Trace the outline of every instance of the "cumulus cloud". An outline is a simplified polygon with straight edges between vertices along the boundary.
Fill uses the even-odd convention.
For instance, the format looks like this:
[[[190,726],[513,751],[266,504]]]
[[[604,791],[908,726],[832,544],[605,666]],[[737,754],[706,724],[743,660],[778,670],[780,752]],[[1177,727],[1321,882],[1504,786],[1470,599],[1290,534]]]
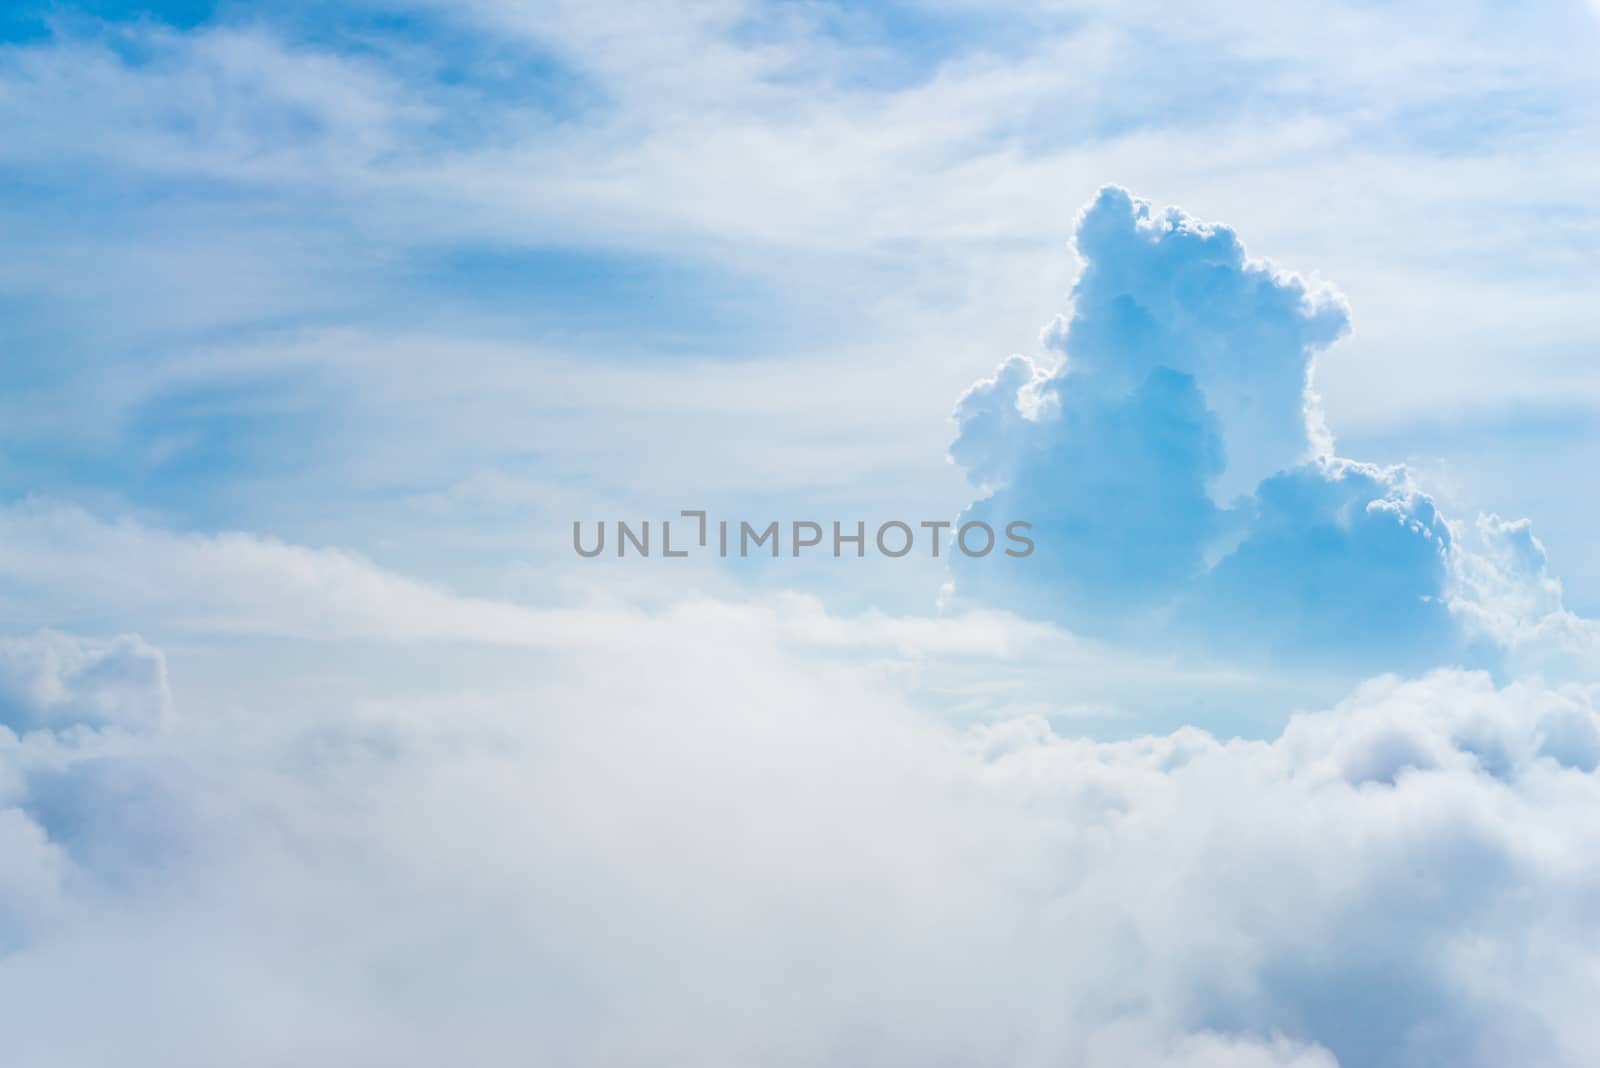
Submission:
[[[510,1064],[533,1056],[556,1063],[985,1064],[1362,1067],[1584,1063],[1593,1045],[1600,879],[1594,870],[1600,729],[1594,690],[1508,685],[1460,671],[1370,683],[1330,710],[1300,715],[1267,741],[1226,740],[1196,728],[1108,743],[1068,736],[1036,716],[965,728],[934,722],[861,664],[796,658],[780,629],[711,604],[667,642],[639,642],[620,671],[612,645],[570,650],[564,666],[511,696],[462,693],[323,707],[244,731],[214,728],[200,709],[165,734],[32,738],[2,748],[18,832],[37,856],[31,893],[54,894],[51,923],[22,926],[0,962],[0,996],[11,1055],[21,1064]],[[62,805],[63,781],[90,803]],[[71,877],[49,880],[49,854]]]
[[[1600,660],[1600,627],[1566,608],[1562,584],[1549,567],[1545,549],[1527,519],[1506,520],[1494,514],[1479,516],[1473,525],[1460,524],[1456,540],[1463,548],[1454,555],[1452,607],[1469,635],[1502,649],[1507,672],[1517,676],[1537,674],[1554,678],[1592,678]]]
[[[1071,294],[1072,313],[1047,327],[1043,340],[1062,354],[1059,366],[1016,355],[960,398],[952,455],[982,493],[966,517],[999,525],[1018,518],[1034,523],[1037,552],[1030,559],[955,560],[961,590],[1095,633],[1163,635],[1242,655],[1330,663],[1357,670],[1410,670],[1470,657],[1474,649],[1459,617],[1480,590],[1464,585],[1453,528],[1404,470],[1337,457],[1311,384],[1316,357],[1349,329],[1348,309],[1335,292],[1250,258],[1234,232],[1169,209],[1159,214],[1118,187],[1101,190],[1077,221],[1076,243],[1085,264]],[[1506,529],[1493,538],[1527,537]]]
[[[171,702],[164,654],[136,635],[123,635],[109,641],[96,641],[52,631],[42,631],[28,637],[0,638],[0,724],[18,730],[79,724],[144,729],[162,726],[170,716]]]
[[[0,803],[0,856],[5,860],[0,866],[0,960],[46,917],[60,893],[66,868],[64,850],[48,839],[42,827],[23,810]]]
[[[1200,222],[1173,208],[1158,214],[1120,188],[1106,187],[1079,217],[1074,241],[1086,264],[1072,291],[1072,316],[1047,327],[1046,339],[1068,356],[1074,386],[1116,396],[1134,392],[1158,369],[1188,376],[1214,418],[1218,449],[1208,487],[1222,503],[1252,491],[1262,478],[1310,458],[1315,432],[1305,417],[1311,364],[1317,354],[1349,329],[1349,313],[1338,293],[1249,258],[1237,235],[1227,227]]]
[[[101,641],[54,631],[41,631],[31,635],[0,638],[0,955],[21,943],[51,919],[73,865],[61,837],[69,834],[67,825],[96,794],[62,777],[63,770],[83,759],[115,755],[129,738],[162,731],[171,727],[172,703],[164,654],[135,634]],[[57,817],[57,837],[46,832],[47,812]]]

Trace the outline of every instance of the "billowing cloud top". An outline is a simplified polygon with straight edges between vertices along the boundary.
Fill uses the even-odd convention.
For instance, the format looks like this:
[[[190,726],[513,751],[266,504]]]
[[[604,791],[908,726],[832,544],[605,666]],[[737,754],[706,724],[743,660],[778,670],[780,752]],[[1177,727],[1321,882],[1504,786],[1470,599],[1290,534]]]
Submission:
[[[1044,342],[1065,356],[1056,367],[1016,355],[959,400],[953,456],[984,495],[969,508],[968,517],[1001,524],[1018,519],[1032,521],[1038,549],[1030,559],[959,560],[960,589],[1091,632],[1157,632],[1224,648],[1305,659],[1332,658],[1357,669],[1423,666],[1464,647],[1448,602],[1452,537],[1449,526],[1403,471],[1335,457],[1309,382],[1316,355],[1348,330],[1348,311],[1337,294],[1250,258],[1232,229],[1196,221],[1174,208],[1158,214],[1120,188],[1106,187],[1079,217],[1075,242],[1085,265],[1071,295],[1072,313],[1047,327]]]

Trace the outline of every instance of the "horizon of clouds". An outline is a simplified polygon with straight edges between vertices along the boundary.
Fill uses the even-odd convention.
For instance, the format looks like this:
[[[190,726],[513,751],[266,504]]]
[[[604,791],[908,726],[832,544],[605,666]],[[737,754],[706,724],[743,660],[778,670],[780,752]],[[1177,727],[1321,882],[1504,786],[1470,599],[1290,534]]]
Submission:
[[[0,882],[0,1005],[18,1064],[430,1064],[446,1053],[498,1064],[535,1050],[566,1063],[630,1063],[662,1056],[771,1063],[924,1063],[936,1054],[965,1063],[1367,1065],[1581,1063],[1593,1036],[1594,828],[1600,724],[1594,686],[1549,688],[1456,671],[1370,682],[1331,709],[1299,715],[1263,741],[1223,740],[1195,727],[1111,743],[1072,738],[1033,714],[957,728],[932,721],[869,669],[796,661],[771,626],[728,613],[631,643],[630,672],[614,672],[615,642],[580,636],[556,669],[512,692],[398,697],[244,718],[192,716],[160,726],[143,714],[165,694],[158,674],[119,671],[114,688],[62,671],[34,714],[53,715],[89,684],[110,725],[0,733],[0,825],[10,861]],[[43,635],[31,645],[43,672],[70,639]],[[98,1026],[84,1029],[67,1004],[95,1007]]]

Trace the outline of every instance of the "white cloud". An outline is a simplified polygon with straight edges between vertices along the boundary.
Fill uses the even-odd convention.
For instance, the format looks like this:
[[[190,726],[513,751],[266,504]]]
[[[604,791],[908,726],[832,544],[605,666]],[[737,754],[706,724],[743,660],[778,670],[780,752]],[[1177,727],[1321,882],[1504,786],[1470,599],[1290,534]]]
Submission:
[[[0,856],[6,859],[0,867],[0,971],[4,968],[4,955],[22,941],[44,921],[59,895],[68,865],[62,847],[49,841],[43,829],[21,809],[0,804]],[[0,737],[0,762],[5,759],[4,739]]]
[[[73,507],[38,501],[0,507],[0,578],[8,582],[12,616],[65,618],[66,622],[136,617],[159,618],[166,624],[211,633],[310,638],[469,641],[514,645],[556,640],[564,631],[581,633],[586,621],[581,615],[541,613],[500,601],[461,597],[377,566],[359,556],[334,549],[313,549],[247,533],[177,534],[131,521],[107,522]]]
[[[866,664],[794,656],[779,628],[708,610],[651,640],[569,646],[561,664],[512,696],[465,693],[327,707],[239,732],[186,708],[175,732],[110,750],[96,737],[9,749],[19,806],[65,849],[76,874],[52,906],[53,924],[19,928],[23,943],[0,961],[0,1005],[29,1026],[9,1032],[19,1063],[151,1065],[517,1063],[531,1050],[557,1063],[927,1063],[1253,1065],[1427,1065],[1583,1064],[1594,1041],[1596,935],[1600,725],[1592,690],[1506,686],[1463,672],[1373,682],[1330,711],[1301,715],[1271,741],[1222,741],[1198,729],[1104,744],[1063,735],[1032,718],[962,730],[929,722]]]
[[[1551,573],[1544,546],[1527,519],[1505,520],[1493,514],[1481,516],[1472,525],[1455,525],[1459,548],[1454,554],[1450,606],[1470,634],[1503,647],[1508,667],[1517,678],[1541,675],[1548,678],[1594,680],[1600,661],[1600,626],[1567,609],[1561,581]]]
[[[99,726],[111,725],[139,729],[160,726],[169,719],[171,706],[164,655],[136,635],[123,635],[109,641],[92,641],[57,632],[43,631],[25,638],[0,638],[0,723],[18,730],[76,724]]]
[[[1090,1068],[1125,1068],[1131,1064],[1152,1068],[1337,1068],[1337,1060],[1324,1049],[1278,1038],[1261,1040],[1203,1033],[1185,1036],[1162,1047],[1132,1027],[1117,1029],[1092,1043],[1093,1049],[1085,1063]]]
[[[527,673],[527,652],[606,647],[625,657],[633,650],[671,647],[682,632],[749,630],[778,638],[798,657],[847,659],[872,671],[940,716],[989,718],[1006,711],[1119,723],[1121,729],[1168,729],[1198,714],[1219,730],[1255,733],[1273,728],[1291,708],[1336,697],[1346,683],[1289,671],[1251,670],[1196,654],[1120,647],[1000,611],[955,607],[932,616],[870,607],[847,612],[817,596],[780,591],[758,594],[716,575],[659,567],[578,570],[554,587],[542,570],[523,592],[517,570],[468,594],[416,579],[352,553],[289,543],[244,532],[180,533],[130,520],[108,521],[73,506],[36,499],[0,508],[0,626],[116,630],[135,618],[151,641],[183,644],[193,656],[181,690],[204,702],[253,707],[265,715],[274,699],[296,704],[327,686],[344,695],[361,693],[362,675],[348,670],[349,644],[406,645],[418,652],[388,668],[386,692],[435,692],[491,672],[496,689]]]

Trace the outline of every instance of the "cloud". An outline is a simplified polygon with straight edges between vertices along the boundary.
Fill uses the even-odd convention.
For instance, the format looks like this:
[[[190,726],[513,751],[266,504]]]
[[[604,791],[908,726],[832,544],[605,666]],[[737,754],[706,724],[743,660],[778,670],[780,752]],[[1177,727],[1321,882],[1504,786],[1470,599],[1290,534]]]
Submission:
[[[35,929],[45,917],[61,891],[66,865],[64,852],[59,845],[49,841],[43,829],[21,809],[0,804],[0,855],[7,859],[0,869],[0,959],[23,938],[23,932]]]
[[[161,652],[136,635],[123,635],[108,641],[93,641],[53,631],[42,631],[26,638],[0,638],[0,724],[18,730],[77,724],[145,729],[162,726],[171,715],[171,696],[168,688],[166,660]]]
[[[1110,1068],[1135,1064],[1157,1068],[1337,1068],[1337,1060],[1327,1050],[1281,1039],[1252,1039],[1205,1033],[1188,1035],[1163,1047],[1151,1042],[1150,1037],[1114,1030],[1092,1043],[1093,1049],[1085,1063],[1092,1068]]]
[[[1121,189],[1108,187],[1081,213],[1075,240],[1085,265],[1071,293],[1072,314],[1046,328],[1045,341],[1065,357],[1054,369],[1017,355],[960,399],[952,455],[983,494],[966,516],[999,527],[1015,519],[1033,522],[1038,550],[1030,559],[956,560],[958,587],[980,598],[1063,621],[1089,633],[1164,633],[1215,648],[1369,669],[1412,669],[1451,658],[1462,644],[1448,604],[1452,540],[1450,527],[1402,468],[1359,463],[1335,456],[1310,380],[1317,356],[1348,330],[1348,311],[1337,294],[1250,258],[1231,229],[1197,221],[1173,208],[1159,214]]]
[[[1484,35],[1483,24],[1332,8],[1313,24],[1248,9],[1177,23],[1159,6],[1006,43],[986,25],[905,77],[888,42],[836,50],[820,22],[751,23],[737,4],[689,21],[663,7],[529,9],[490,0],[412,38],[363,21],[345,53],[295,26],[186,34],[116,27],[88,44],[63,34],[3,49],[6,156],[46,200],[18,195],[13,304],[57,304],[10,403],[8,465],[64,451],[61,419],[120,453],[118,383],[148,390],[178,335],[208,339],[196,367],[252,358],[231,330],[304,320],[383,323],[363,359],[341,335],[264,366],[351,371],[312,384],[336,440],[317,492],[251,508],[294,530],[342,512],[369,555],[244,533],[179,533],[42,504],[0,508],[0,603],[8,621],[180,636],[189,670],[223,637],[245,637],[242,668],[165,730],[164,656],[142,639],[32,634],[0,657],[0,1026],[23,1065],[670,1063],[1270,1066],[1585,1064],[1595,1044],[1595,691],[1452,672],[1378,682],[1257,742],[1194,729],[1099,743],[1032,716],[964,729],[903,698],[901,670],[983,657],[985,713],[1008,657],[1063,670],[1046,689],[1052,715],[1153,664],[992,610],[936,620],[830,616],[812,603],[548,612],[407,577],[374,561],[421,556],[413,533],[372,519],[375,497],[437,484],[462,455],[526,457],[530,422],[552,441],[578,423],[613,444],[638,483],[676,484],[689,454],[764,490],[825,474],[878,494],[927,470],[907,389],[930,392],[1037,287],[1041,219],[1075,175],[1130,173],[1276,225],[1272,247],[1346,245],[1363,283],[1448,312],[1482,367],[1530,329],[1574,345],[1588,334],[1582,211],[1593,173],[1580,35]],[[1312,360],[1345,326],[1338,299],[1246,258],[1229,230],[1136,208],[1080,235],[1094,253],[1077,314],[1051,330],[1067,362],[1018,361],[970,396],[956,452],[1000,508],[1017,488],[1066,538],[1058,572],[963,572],[962,585],[1092,633],[1390,667],[1431,662],[1463,636],[1491,642],[1515,667],[1595,664],[1590,625],[1566,610],[1533,532],[1520,522],[1447,523],[1401,471],[1336,459],[1303,387]],[[557,374],[515,342],[492,355],[443,337],[406,356],[385,340],[396,314],[444,314],[450,286],[396,287],[451,247],[487,242],[693,256],[799,283],[826,274],[800,320],[872,304],[899,352],[755,369],[614,366]],[[1451,405],[1593,393],[1577,371],[1470,375],[1428,321],[1427,345],[1379,344],[1352,381],[1446,383]],[[510,28],[594,80],[589,114],[547,123],[546,56],[507,48]],[[331,669],[285,701],[286,638],[325,643]],[[664,410],[715,430],[690,454],[617,411]],[[1442,396],[1432,385],[1357,398],[1402,426]],[[778,441],[730,451],[733,412]],[[141,496],[133,477],[74,469],[68,478]],[[615,314],[630,359],[662,339]],[[159,501],[208,526],[187,484]],[[481,646],[501,648],[521,673],[491,679]],[[871,480],[860,457],[893,438],[899,448]],[[1508,129],[1517,130],[1516,158],[1478,150]],[[134,456],[182,445],[128,432]],[[350,420],[345,397],[381,408],[382,419]],[[498,30],[455,48],[472,18]],[[625,406],[590,399],[627,380]],[[100,369],[102,352],[152,354]],[[1168,714],[1193,719],[1196,686]],[[559,425],[531,403],[571,406]]]
[[[299,544],[241,531],[179,532],[129,519],[111,521],[60,501],[32,500],[0,507],[0,628],[31,631],[38,626],[112,635],[137,619],[146,641],[186,650],[190,698],[233,708],[240,679],[254,692],[293,707],[330,689],[354,697],[373,683],[351,664],[383,657],[385,693],[477,685],[529,671],[529,654],[581,646],[610,646],[620,658],[674,641],[676,633],[735,624],[778,634],[797,656],[850,659],[894,680],[931,715],[967,719],[1030,711],[1124,731],[1167,730],[1198,717],[1218,732],[1258,734],[1277,725],[1285,709],[1335,700],[1349,680],[1309,677],[1292,665],[1253,667],[1215,657],[1076,634],[1054,623],[958,601],[935,614],[903,613],[861,597],[839,603],[824,591],[752,590],[727,576],[669,568],[602,568],[570,575],[554,591],[539,569],[518,567],[479,580],[469,592],[406,574],[353,552]],[[39,706],[26,722],[46,728],[60,724]],[[402,645],[412,654],[393,662],[382,649]]]
[[[50,33],[5,47],[0,102],[10,136],[0,150],[21,176],[6,219],[13,253],[0,281],[22,321],[0,425],[14,489],[81,497],[115,486],[142,507],[171,512],[204,500],[204,525],[254,525],[270,514],[278,533],[311,528],[368,553],[402,533],[372,520],[377,501],[445,487],[468,468],[514,467],[557,444],[590,483],[643,495],[696,469],[699,480],[745,496],[806,484],[877,500],[909,488],[953,511],[952,473],[925,461],[946,437],[938,409],[983,366],[981,354],[1041,317],[1042,292],[1065,288],[1059,207],[1105,173],[1207,204],[1295,262],[1323,264],[1362,298],[1362,338],[1325,381],[1342,430],[1414,432],[1421,417],[1578,403],[1596,393],[1582,353],[1590,335],[1584,210],[1596,140],[1570,102],[1589,99],[1587,65],[1554,63],[1530,38],[1579,46],[1578,34],[1502,33],[1341,6],[1311,31],[1294,20],[1220,11],[1176,25],[1159,10],[1048,16],[1035,36],[1005,21],[921,11],[937,31],[929,53],[868,14],[846,35],[832,16],[752,4],[759,32],[740,17],[590,5],[536,12],[493,4],[431,5],[421,19],[218,17],[184,33],[152,20],[63,18]],[[310,372],[290,354],[225,397],[178,390],[132,413],[121,400],[186,349],[208,368],[334,322]],[[552,270],[587,314],[579,337],[543,293]],[[1209,90],[1197,93],[1191,59],[1226,43],[1250,42],[1206,68]],[[666,396],[687,408],[635,425],[625,410]],[[1435,148],[1413,136],[1419,121],[1469,138]],[[1540,520],[1555,553],[1571,555],[1547,507]],[[1461,47],[1469,37],[1517,46],[1508,53]],[[504,341],[505,358],[473,346],[486,335]],[[249,479],[256,511],[226,488]],[[1475,150],[1504,143],[1511,120],[1516,154]],[[429,349],[395,368],[401,343]],[[1315,212],[1286,190],[1318,189]],[[1508,68],[1531,94],[1504,93]],[[712,348],[720,362],[680,363]],[[372,354],[345,374],[358,344]]]
[[[1452,609],[1469,635],[1503,650],[1506,671],[1515,677],[1538,675],[1553,678],[1593,679],[1600,660],[1600,627],[1566,607],[1562,583],[1551,571],[1544,546],[1527,519],[1509,520],[1493,514],[1479,516],[1473,525],[1458,524],[1457,542],[1463,547],[1453,555]]]
[[[965,728],[934,723],[860,663],[795,657],[778,626],[710,611],[664,640],[632,643],[622,671],[613,644],[584,644],[514,695],[458,693],[324,705],[238,727],[189,707],[168,734],[38,736],[1,747],[17,830],[50,922],[14,923],[0,971],[11,1055],[21,1064],[432,1064],[447,1056],[492,1066],[538,1056],[560,1063],[924,1063],[1323,1067],[1585,1063],[1594,1041],[1596,929],[1600,727],[1593,690],[1495,684],[1463,671],[1376,681],[1264,741],[1225,741],[1196,728],[1108,743],[1068,736],[1035,716]]]
[[[0,637],[0,858],[0,969],[7,954],[53,924],[75,866],[66,843],[46,829],[51,781],[63,766],[91,754],[115,763],[127,740],[171,727],[172,702],[164,653],[133,634],[100,641],[54,631],[41,631],[24,637]],[[91,796],[74,788],[67,790],[68,809],[80,807]]]
[[[42,500],[0,507],[0,577],[8,586],[12,615],[51,618],[63,625],[143,616],[198,633],[325,640],[461,641],[520,646],[586,627],[582,613],[543,613],[502,600],[461,596],[382,568],[358,555],[329,548],[313,548],[243,532],[180,534],[128,520],[110,522],[73,507]]]
[[[1310,369],[1315,356],[1349,329],[1348,311],[1338,294],[1251,259],[1231,228],[1200,222],[1173,208],[1159,214],[1118,187],[1105,187],[1077,219],[1075,246],[1085,265],[1072,291],[1073,316],[1047,327],[1046,339],[1067,354],[1075,387],[1104,394],[1130,394],[1159,369],[1190,376],[1216,421],[1218,457],[1208,486],[1222,505],[1251,492],[1262,479],[1311,457],[1315,427],[1307,426]]]

